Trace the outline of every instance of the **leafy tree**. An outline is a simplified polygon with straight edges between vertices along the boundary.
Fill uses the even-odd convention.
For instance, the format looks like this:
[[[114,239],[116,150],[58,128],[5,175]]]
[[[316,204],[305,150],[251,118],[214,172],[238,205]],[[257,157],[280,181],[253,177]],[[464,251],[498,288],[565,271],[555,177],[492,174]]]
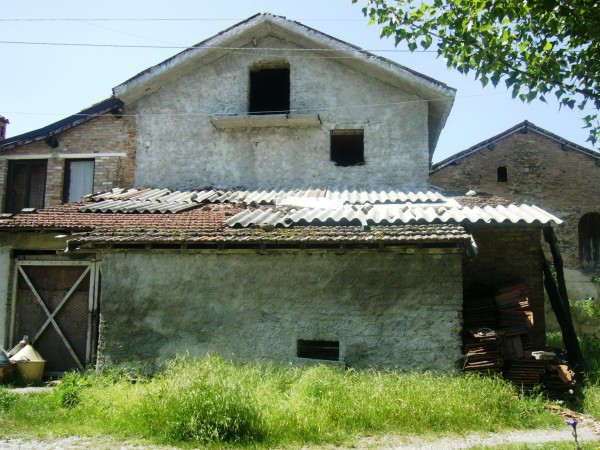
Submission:
[[[394,37],[396,46],[404,42],[412,52],[420,47],[427,49],[434,44],[438,54],[446,60],[447,65],[465,74],[473,72],[485,87],[490,81],[495,87],[502,79],[514,96],[528,103],[537,98],[545,102],[548,94],[554,94],[562,106],[584,109],[589,103],[594,111],[583,118],[586,128],[590,129],[588,140],[595,144],[600,141],[600,94],[599,90],[600,70],[600,2],[595,0],[365,0],[364,14],[374,23],[382,24],[381,37]]]

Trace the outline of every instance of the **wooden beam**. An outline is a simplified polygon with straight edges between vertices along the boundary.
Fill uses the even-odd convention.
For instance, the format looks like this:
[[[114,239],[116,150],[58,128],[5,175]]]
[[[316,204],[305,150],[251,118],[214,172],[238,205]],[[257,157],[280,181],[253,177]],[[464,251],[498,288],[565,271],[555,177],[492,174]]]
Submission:
[[[580,389],[586,380],[584,375],[586,368],[584,359],[579,344],[572,320],[565,310],[565,304],[556,285],[548,262],[542,253],[542,262],[544,277],[544,283],[551,305],[561,329],[563,342],[567,351],[568,360],[576,374],[576,379]]]

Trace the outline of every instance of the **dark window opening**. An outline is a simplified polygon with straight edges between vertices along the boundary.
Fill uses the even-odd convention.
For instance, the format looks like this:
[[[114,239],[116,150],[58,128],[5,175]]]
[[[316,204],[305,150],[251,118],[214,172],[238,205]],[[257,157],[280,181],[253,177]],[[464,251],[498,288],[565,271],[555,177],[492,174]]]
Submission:
[[[40,209],[44,207],[45,188],[46,182],[47,160],[26,160],[24,161],[9,161],[8,172],[6,206],[6,211],[14,214],[18,213],[24,208],[35,208]]]
[[[297,340],[297,356],[301,358],[320,359],[322,360],[339,361],[339,341],[311,340]]]
[[[579,243],[579,250],[581,265],[582,269],[595,270],[600,269],[600,213],[587,213],[581,217],[578,225]]]
[[[83,197],[93,193],[94,173],[95,163],[94,159],[88,159],[84,160],[67,160],[65,167],[65,172],[64,193],[63,198],[64,202],[77,202],[82,201]]]
[[[285,68],[267,68],[250,71],[250,103],[249,110],[250,114],[288,114],[290,110],[290,72],[289,67]]]
[[[500,182],[507,182],[508,177],[507,174],[507,168],[505,167],[498,167],[497,172],[497,181]]]
[[[331,139],[330,143],[331,149],[331,160],[338,166],[350,166],[363,165],[365,164],[364,155],[364,134],[363,130],[335,130],[331,132]]]

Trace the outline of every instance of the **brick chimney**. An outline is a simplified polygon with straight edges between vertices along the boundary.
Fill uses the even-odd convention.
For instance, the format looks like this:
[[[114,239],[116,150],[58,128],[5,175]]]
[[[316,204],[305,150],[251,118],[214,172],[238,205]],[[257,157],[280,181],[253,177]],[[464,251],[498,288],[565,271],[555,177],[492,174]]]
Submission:
[[[0,116],[0,141],[1,141],[5,139],[7,126],[10,123],[9,120],[1,115]]]

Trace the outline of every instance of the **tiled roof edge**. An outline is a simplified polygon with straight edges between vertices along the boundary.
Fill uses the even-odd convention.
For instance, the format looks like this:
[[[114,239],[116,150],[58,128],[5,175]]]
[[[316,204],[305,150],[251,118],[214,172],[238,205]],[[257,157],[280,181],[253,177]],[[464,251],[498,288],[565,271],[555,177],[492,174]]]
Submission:
[[[432,165],[430,172],[431,174],[468,156],[496,142],[524,129],[533,131],[539,134],[572,148],[593,158],[600,160],[600,153],[572,142],[532,123],[526,120],[502,132],[467,149],[457,153],[439,162]]]
[[[65,118],[39,129],[6,139],[0,142],[0,151],[9,149],[47,138],[86,122],[101,115],[123,106],[123,102],[115,97],[110,97],[83,110],[77,113]]]

